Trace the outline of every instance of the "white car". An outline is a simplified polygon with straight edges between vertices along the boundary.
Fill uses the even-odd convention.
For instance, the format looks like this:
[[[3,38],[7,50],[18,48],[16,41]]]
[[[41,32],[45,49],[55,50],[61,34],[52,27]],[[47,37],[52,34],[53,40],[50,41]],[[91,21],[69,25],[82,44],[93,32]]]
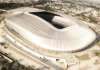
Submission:
[[[26,40],[30,42],[34,45],[44,49],[56,51],[61,52],[72,52],[81,50],[86,48],[93,43],[96,39],[96,33],[90,28],[82,22],[75,19],[71,17],[64,14],[58,14],[50,12],[47,11],[34,8],[21,8],[19,9],[11,10],[10,12],[14,13],[13,14],[12,16],[7,17],[5,21],[6,21],[6,25],[8,29],[11,29],[15,31],[19,34]]]

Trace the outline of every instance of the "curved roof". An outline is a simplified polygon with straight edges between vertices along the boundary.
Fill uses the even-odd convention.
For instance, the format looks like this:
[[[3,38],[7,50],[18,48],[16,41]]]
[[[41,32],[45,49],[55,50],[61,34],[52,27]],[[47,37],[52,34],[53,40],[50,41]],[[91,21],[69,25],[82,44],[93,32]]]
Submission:
[[[56,28],[48,22],[38,17],[38,16],[25,13],[23,14],[18,14],[11,17],[9,17],[5,20],[7,21],[6,25],[11,28],[12,28],[22,36],[29,41],[38,46],[42,48],[49,49],[47,50],[62,51],[74,51],[79,50],[85,48],[90,44],[96,39],[96,34],[88,27],[83,25],[77,24],[80,23],[73,20],[72,22],[71,18],[67,17],[64,17],[64,20],[65,18],[67,22],[72,23],[76,23],[62,29],[58,29]],[[66,26],[66,23],[65,24]]]

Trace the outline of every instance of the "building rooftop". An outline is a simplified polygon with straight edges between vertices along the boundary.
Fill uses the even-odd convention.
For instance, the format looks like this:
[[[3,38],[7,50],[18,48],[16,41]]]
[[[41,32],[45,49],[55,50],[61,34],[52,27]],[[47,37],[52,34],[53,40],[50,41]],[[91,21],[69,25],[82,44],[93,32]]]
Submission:
[[[80,22],[78,22],[73,20],[69,17],[63,17],[63,18],[58,16],[54,14],[48,13],[44,11],[40,12],[22,13],[9,17],[6,19],[7,23],[6,24],[7,26],[13,29],[20,34],[20,35],[34,44],[38,46],[49,50],[60,51],[74,51],[79,50],[85,48],[93,42],[96,38],[96,36],[94,32],[88,27],[84,25]],[[56,24],[56,26],[60,24],[64,26],[63,28],[59,28],[54,26]],[[51,21],[54,22],[56,23],[52,23],[51,23]],[[82,24],[77,24],[80,23]],[[48,15],[50,16],[47,16]]]

